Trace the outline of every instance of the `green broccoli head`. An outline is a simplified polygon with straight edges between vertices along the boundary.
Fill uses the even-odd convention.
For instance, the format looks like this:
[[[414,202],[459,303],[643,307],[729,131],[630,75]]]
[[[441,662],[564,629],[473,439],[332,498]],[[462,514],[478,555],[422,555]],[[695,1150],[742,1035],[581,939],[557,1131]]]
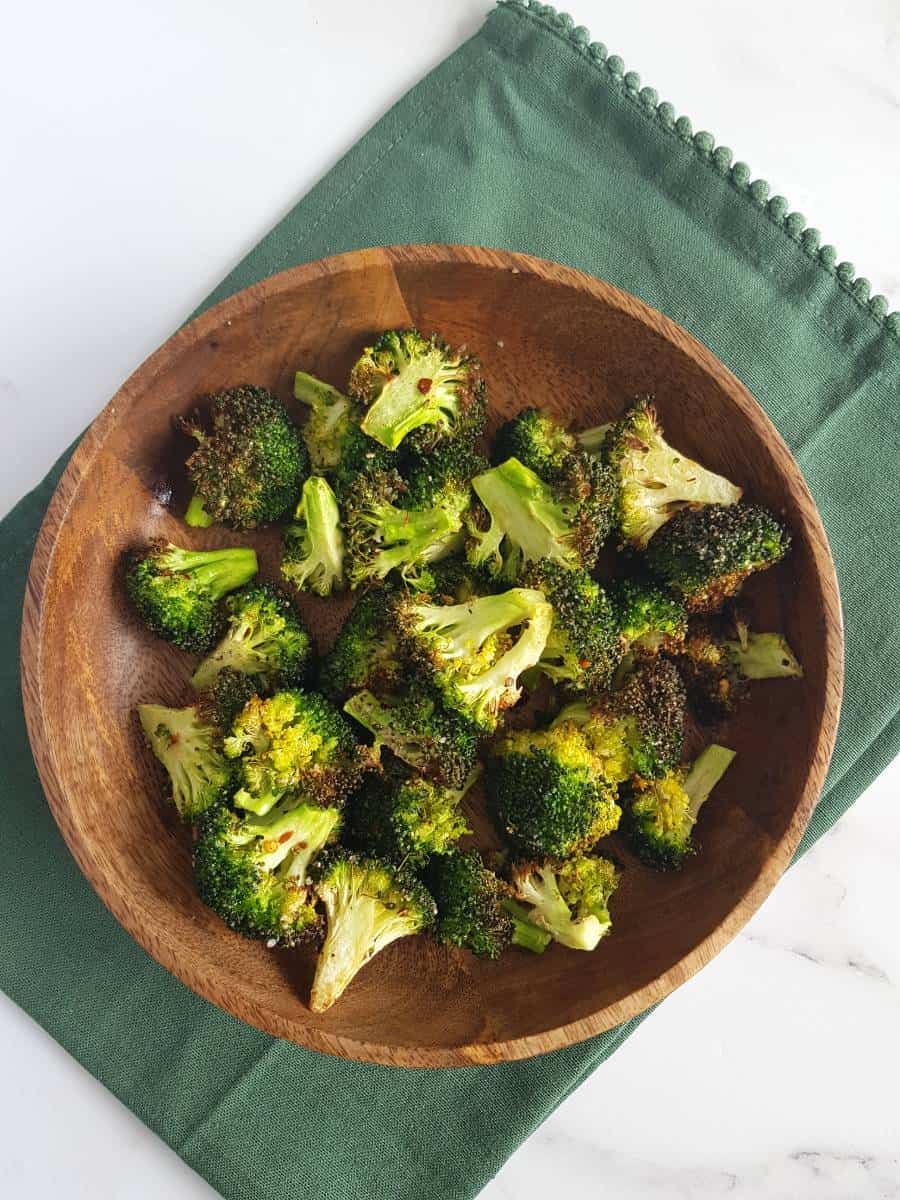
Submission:
[[[167,772],[171,799],[180,817],[185,823],[194,824],[209,807],[227,796],[232,783],[233,767],[223,754],[221,746],[221,729],[198,707],[173,708],[143,703],[137,709],[141,725],[150,748]]]
[[[295,512],[294,523],[286,528],[283,537],[284,551],[281,566],[281,574],[286,581],[302,591],[308,591],[321,596],[327,596],[344,587],[344,544],[339,507],[333,491],[326,479],[320,476],[312,476],[304,483],[300,501]]]
[[[379,693],[394,690],[400,682],[403,667],[398,638],[391,624],[392,593],[385,587],[373,587],[362,593],[346,618],[331,649],[321,662],[319,670],[319,686],[321,691],[334,702],[341,703],[353,692],[369,689]]]
[[[717,612],[726,600],[736,595],[748,576],[772,566],[783,558],[790,546],[790,536],[773,514],[760,506],[742,503],[724,506],[715,504],[681,510],[652,540],[646,550],[646,562],[651,571],[682,599],[690,613]]]
[[[566,482],[572,460],[578,453],[578,444],[575,437],[550,414],[532,406],[521,411],[502,425],[494,437],[492,460],[496,466],[511,458],[516,459],[550,485]]]
[[[735,757],[734,751],[718,745],[710,745],[698,757],[690,768],[677,767],[655,780],[634,779],[626,799],[623,832],[630,847],[645,864],[660,870],[679,869],[686,857],[695,852],[692,835],[700,809]]]
[[[199,665],[192,678],[193,687],[199,691],[209,688],[223,670],[232,670],[253,677],[258,683],[258,690],[286,688],[303,684],[309,673],[313,650],[311,637],[287,597],[276,588],[267,583],[242,588],[228,596],[222,606],[227,619],[226,632],[216,648]]]
[[[247,385],[218,392],[207,398],[210,414],[209,430],[197,416],[179,421],[180,428],[199,443],[185,464],[196,494],[185,516],[188,524],[202,526],[221,522],[239,529],[249,529],[278,520],[297,505],[302,483],[309,471],[309,460],[301,435],[290,419],[281,401],[266,389]]]
[[[499,828],[520,852],[542,856],[567,857],[586,849],[617,828],[620,814],[615,787],[603,777],[600,762],[575,722],[563,722],[547,730],[518,730],[505,733],[492,745],[485,780],[490,810]]]
[[[423,885],[404,869],[381,859],[362,857],[339,847],[315,860],[310,870],[317,893],[326,911],[327,933],[318,960],[309,1004],[313,1012],[323,1012],[332,1006],[362,967],[387,946],[396,940],[425,930],[434,923],[436,912],[434,901]]]
[[[208,650],[221,630],[224,618],[218,603],[223,596],[247,583],[258,571],[256,552],[250,548],[227,548],[210,551],[192,551],[183,549],[158,538],[144,548],[131,554],[126,567],[125,581],[127,593],[137,613],[154,634],[187,651],[204,653]]]
[[[261,818],[241,817],[220,804],[208,810],[201,820],[193,855],[194,878],[200,898],[232,929],[248,937],[265,939],[273,945],[290,946],[318,935],[320,923],[315,909],[315,897],[307,882],[307,870],[314,856],[337,837],[341,823],[340,809],[291,798]]]
[[[398,758],[426,778],[446,787],[462,788],[475,766],[480,734],[468,720],[444,706],[427,685],[415,677],[401,694],[378,697],[367,689],[355,694],[344,704],[344,710],[373,736],[372,755],[379,759],[382,748],[387,748]]]
[[[231,727],[236,717],[246,704],[258,692],[258,683],[257,679],[227,666],[219,671],[210,684],[196,697],[195,706],[202,721],[213,726],[219,731],[220,740]]]
[[[361,849],[398,862],[403,862],[416,869],[423,867],[431,856],[445,854],[470,830],[462,806],[464,796],[478,778],[480,768],[476,767],[460,789],[444,787],[404,769],[386,769],[382,777],[359,789],[352,801],[349,825],[351,843]]]
[[[238,806],[263,816],[289,792],[300,791],[325,803],[342,804],[359,783],[370,758],[356,740],[352,727],[335,707],[319,693],[296,690],[278,692],[269,698],[253,697],[238,715],[224,743],[225,756],[236,761],[238,786],[233,799]]]
[[[615,609],[603,587],[582,570],[569,571],[552,563],[542,563],[531,569],[523,581],[526,586],[542,591],[554,610],[553,625],[538,666],[542,673],[572,693],[594,696],[609,687],[621,659],[621,647]]]
[[[784,637],[778,633],[756,633],[744,629],[742,638],[729,638],[706,622],[694,624],[676,660],[685,685],[688,699],[700,722],[714,722],[729,716],[748,693],[751,679],[802,677],[802,668]]]
[[[455,605],[434,604],[410,595],[401,595],[396,603],[397,622],[412,662],[429,677],[445,704],[488,733],[496,727],[500,714],[518,701],[521,693],[519,677],[539,662],[552,626],[553,611],[541,592],[532,589],[514,588],[500,594],[480,597]]]
[[[550,859],[516,863],[510,868],[510,879],[516,898],[530,908],[531,919],[539,926],[547,930],[554,940],[572,949],[592,951],[611,927],[609,901],[618,884],[618,874],[614,865],[609,859],[591,855],[580,855],[566,860]]]
[[[644,548],[657,530],[687,504],[733,505],[741,498],[741,490],[725,478],[707,470],[666,443],[654,406],[649,398],[641,398],[634,402],[608,432],[602,447],[603,460],[615,471],[618,487],[617,524],[621,539],[635,546]]]
[[[485,394],[478,361],[463,350],[453,350],[435,335],[425,339],[416,329],[385,331],[366,349],[351,371],[348,391],[367,409],[361,425],[363,433],[393,451],[403,442],[417,450],[427,452],[445,439],[451,438],[472,444],[483,431],[485,415]]]
[[[618,623],[622,650],[626,652],[635,651],[642,654],[654,654],[660,651],[675,653],[683,645],[687,632],[687,614],[683,603],[670,593],[652,582],[641,577],[632,577],[614,581],[609,590]]]

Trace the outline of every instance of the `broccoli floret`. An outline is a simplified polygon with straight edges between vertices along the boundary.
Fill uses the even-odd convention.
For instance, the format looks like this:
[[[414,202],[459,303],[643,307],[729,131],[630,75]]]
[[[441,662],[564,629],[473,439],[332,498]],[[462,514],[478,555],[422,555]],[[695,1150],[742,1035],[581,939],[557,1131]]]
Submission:
[[[652,582],[639,577],[617,580],[610,586],[610,595],[618,623],[622,651],[654,654],[660,651],[675,653],[683,645],[687,632],[687,614],[683,603],[665,590]]]
[[[582,855],[566,860],[550,859],[514,864],[510,870],[510,879],[517,899],[530,906],[531,919],[550,933],[554,940],[572,949],[592,951],[611,927],[609,901],[618,884],[618,874],[611,860],[597,856]]]
[[[358,431],[359,408],[346,396],[332,386],[303,371],[296,371],[294,381],[294,397],[310,409],[302,431],[312,469],[316,471],[325,472],[338,466],[346,452],[348,439],[353,442]]]
[[[605,590],[585,572],[567,570],[551,563],[537,565],[528,572],[523,582],[529,587],[542,591],[553,608],[553,625],[538,666],[541,672],[570,691],[591,696],[609,687],[621,658],[621,647],[615,610]]]
[[[549,484],[565,482],[573,456],[577,456],[579,447],[575,437],[549,414],[537,408],[528,408],[521,411],[499,428],[494,438],[492,460],[496,466],[511,458],[515,458]]]
[[[600,697],[592,706],[573,704],[563,709],[553,724],[573,724],[579,726],[599,764],[602,775],[612,784],[618,784],[636,774],[648,779],[659,777],[680,761],[684,740],[685,690],[677,670],[668,660],[657,657],[641,662],[619,690]]]
[[[443,787],[405,770],[386,770],[382,779],[358,791],[352,802],[349,822],[351,843],[361,849],[392,860],[403,862],[416,869],[423,867],[430,856],[446,854],[463,835],[471,832],[461,805],[463,798],[480,775],[480,767],[476,767],[460,789]]]
[[[462,603],[477,597],[503,590],[504,586],[459,558],[453,557],[433,565],[429,572],[431,577],[428,592],[434,602],[449,604]]]
[[[206,809],[227,795],[232,782],[233,770],[221,749],[221,731],[198,707],[173,708],[143,703],[136,709],[149,746],[168,774],[170,797],[181,819],[188,824],[194,824]]]
[[[224,743],[225,756],[237,761],[238,789],[233,796],[236,805],[263,816],[289,792],[300,791],[322,802],[341,804],[360,782],[368,756],[356,740],[351,726],[330,702],[317,693],[291,690],[279,692],[269,698],[253,697],[238,715]]]
[[[525,917],[522,910],[509,896],[509,888],[485,866],[477,850],[453,850],[432,861],[426,877],[437,904],[438,918],[435,933],[438,941],[470,951],[481,958],[497,959],[510,944],[517,945],[541,954],[551,940],[550,935]]]
[[[395,570],[407,584],[427,591],[434,581],[428,566],[462,550],[465,541],[464,518],[471,502],[470,478],[484,463],[464,447],[453,444],[438,448],[432,456],[414,463],[405,480],[395,471],[374,471],[361,475],[347,491],[344,503],[350,578],[353,586],[384,579]]]
[[[573,722],[563,722],[546,731],[530,730],[510,731],[499,738],[491,748],[485,783],[491,813],[499,829],[506,834],[519,851],[540,856],[566,857],[588,848],[615,829],[621,815],[614,786],[602,776],[600,759],[593,753],[579,728]]]
[[[653,573],[682,598],[689,612],[697,613],[717,612],[728,598],[735,596],[749,575],[768,568],[780,561],[790,548],[790,537],[778,520],[766,508],[744,503],[726,506],[714,505],[680,511],[652,540],[646,550],[646,563]]]
[[[413,662],[427,672],[446,705],[460,713],[478,727],[491,732],[496,726],[499,714],[516,703],[522,693],[518,678],[541,659],[552,625],[553,611],[541,592],[531,589],[515,588],[497,595],[479,597],[457,605],[432,604],[409,595],[400,597],[396,606],[398,624]],[[520,629],[516,637],[510,631]]]
[[[262,818],[240,817],[221,805],[208,810],[201,821],[193,856],[194,877],[200,898],[232,929],[247,937],[267,939],[272,945],[289,946],[316,936],[320,923],[315,910],[315,897],[306,880],[309,863],[322,848],[336,839],[342,818],[339,808],[289,799]]]
[[[735,757],[735,752],[719,745],[709,745],[698,757],[689,769],[680,766],[657,780],[635,780],[625,805],[623,831],[632,850],[648,865],[660,870],[679,869],[688,855],[695,852],[692,833],[700,809]]]
[[[366,348],[352,370],[349,381],[349,393],[367,407],[361,426],[363,432],[392,451],[406,439],[409,447],[426,452],[446,438],[455,438],[471,445],[484,429],[485,395],[478,361],[463,350],[453,350],[435,335],[425,338],[415,329],[405,331],[391,330],[382,333],[372,346]]]
[[[666,443],[654,406],[648,397],[634,402],[606,436],[602,452],[604,461],[614,470],[618,483],[617,524],[621,539],[638,547],[645,546],[656,531],[687,504],[734,504],[741,498],[741,490],[726,479],[707,470]]]
[[[386,588],[374,587],[360,595],[344,622],[331,650],[320,663],[319,685],[322,692],[336,703],[343,702],[352,692],[369,689],[379,693],[395,690],[403,669],[398,638],[391,624],[392,595]]]
[[[604,469],[595,463],[593,468],[598,474],[598,488],[578,497],[567,490],[552,488],[516,458],[509,458],[503,463],[475,477],[471,484],[480,503],[473,506],[467,522],[470,536],[466,549],[467,559],[474,567],[511,582],[517,580],[524,567],[534,563],[553,562],[567,568],[592,567],[609,528],[610,494],[600,477]]]
[[[208,398],[211,428],[207,430],[198,415],[179,420],[179,427],[199,443],[185,464],[195,492],[185,517],[188,524],[204,527],[218,521],[240,529],[248,529],[280,519],[297,504],[302,483],[309,471],[309,459],[300,434],[290,419],[281,401],[266,389],[247,385],[218,392]]]
[[[750,680],[796,677],[802,676],[803,670],[782,634],[745,632],[742,640],[723,637],[706,625],[693,627],[676,661],[686,686],[689,701],[701,721],[716,721],[731,714],[748,691]]]
[[[281,573],[284,579],[302,591],[309,591],[324,597],[344,587],[344,544],[339,507],[333,491],[325,478],[312,475],[303,485],[301,498],[294,515],[294,522],[285,529],[283,539],[284,551],[281,566]]]
[[[356,694],[344,704],[344,710],[373,736],[372,754],[377,760],[383,747],[427,778],[444,786],[458,788],[463,786],[476,762],[479,737],[471,722],[444,707],[428,688],[415,680],[402,694],[380,698],[366,689]]]
[[[308,675],[313,651],[311,637],[287,597],[271,585],[261,584],[243,588],[227,597],[222,606],[227,618],[226,634],[209,656],[203,660],[192,677],[192,684],[198,692],[210,687],[222,671],[228,669],[254,677],[262,690],[296,686],[304,683]]]
[[[434,901],[422,884],[404,870],[383,860],[360,857],[340,848],[315,860],[310,871],[318,895],[326,910],[327,934],[319,956],[311,993],[310,1006],[313,1012],[323,1012],[332,1006],[362,967],[393,941],[425,930],[433,924],[437,912]]]
[[[210,551],[192,551],[183,549],[158,538],[141,550],[132,553],[127,566],[125,579],[127,593],[138,614],[153,633],[187,651],[203,653],[209,649],[222,629],[224,618],[218,603],[223,596],[247,583],[258,571],[256,552],[250,548],[227,548]]]
[[[207,687],[196,697],[195,706],[203,722],[215,726],[220,733],[220,740],[231,727],[236,717],[246,704],[258,691],[258,682],[256,678],[228,667],[221,670]]]

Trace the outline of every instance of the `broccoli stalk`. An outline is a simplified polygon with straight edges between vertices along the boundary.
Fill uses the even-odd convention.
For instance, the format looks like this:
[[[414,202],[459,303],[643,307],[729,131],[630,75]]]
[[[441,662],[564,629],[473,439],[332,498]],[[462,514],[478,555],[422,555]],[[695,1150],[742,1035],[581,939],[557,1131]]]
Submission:
[[[192,497],[185,512],[184,519],[188,526],[196,528],[208,528],[214,524],[214,519],[207,511],[204,502],[196,492]]]
[[[510,872],[516,897],[531,908],[531,919],[547,930],[556,941],[572,949],[592,951],[611,927],[608,902],[618,883],[615,867],[608,859],[589,856],[581,856],[564,862],[552,859],[515,865]]]
[[[574,435],[578,445],[584,452],[593,455],[600,455],[606,442],[607,436],[614,425],[612,421],[578,432]]]
[[[392,864],[374,858],[362,858],[341,850],[326,855],[314,862],[310,872],[315,881],[317,893],[326,910],[327,934],[319,956],[311,992],[310,1007],[313,1012],[324,1012],[333,1005],[362,967],[392,942],[421,931],[434,923],[435,902],[419,882]]]
[[[339,507],[333,491],[327,481],[321,476],[312,476],[304,483],[300,500],[295,513],[295,523],[287,527],[284,534],[284,553],[281,566],[282,577],[299,589],[325,596],[344,587],[344,546]]]
[[[512,920],[513,924],[511,939],[511,944],[538,954],[543,953],[552,939],[552,935],[545,929],[533,922],[528,908],[509,896],[505,896],[501,902],[501,907]]]
[[[214,650],[199,665],[192,678],[193,687],[199,691],[209,688],[223,670],[231,670],[254,677],[262,687],[288,687],[303,684],[308,672],[312,649],[311,638],[287,598],[270,585],[263,584],[242,589],[227,598],[224,605],[228,620],[227,632]]]
[[[137,709],[141,725],[151,749],[168,774],[172,800],[182,820],[190,824],[195,823],[203,812],[226,794],[232,777],[232,769],[221,750],[219,729],[195,706],[177,709],[153,704],[140,704]]]

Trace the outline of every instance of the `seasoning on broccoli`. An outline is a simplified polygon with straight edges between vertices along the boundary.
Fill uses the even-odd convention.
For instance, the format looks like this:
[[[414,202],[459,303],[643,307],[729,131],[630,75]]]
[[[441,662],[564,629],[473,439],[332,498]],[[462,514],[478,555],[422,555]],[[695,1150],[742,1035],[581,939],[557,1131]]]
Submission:
[[[195,492],[184,518],[189,525],[204,527],[220,521],[237,529],[248,529],[279,520],[297,505],[301,486],[309,471],[309,459],[300,434],[290,419],[281,401],[266,389],[247,385],[214,393],[209,399],[209,429],[198,414],[179,420],[179,428],[199,443],[185,464]]]
[[[615,609],[603,587],[581,570],[570,571],[551,563],[537,564],[523,579],[526,586],[542,591],[553,608],[553,625],[537,668],[547,677],[573,693],[594,696],[609,687],[621,659],[621,644]]]
[[[141,550],[133,552],[127,565],[125,579],[127,593],[138,614],[153,633],[187,651],[204,653],[209,649],[221,631],[225,619],[218,602],[229,592],[241,587],[254,577],[258,569],[255,551],[249,548],[227,548],[209,551],[185,550],[158,538]]]
[[[722,637],[705,624],[692,629],[676,661],[684,680],[689,700],[698,718],[707,723],[729,716],[747,694],[751,680],[802,677],[803,670],[783,635],[774,632],[758,633],[746,630],[743,639]]]
[[[618,623],[622,650],[627,653],[654,654],[660,651],[674,653],[683,645],[688,626],[686,609],[681,601],[658,585],[641,577],[633,577],[614,581],[610,587],[610,595]]]
[[[324,656],[319,669],[319,686],[321,691],[336,703],[341,703],[353,692],[369,689],[377,693],[393,691],[399,684],[403,668],[398,637],[391,623],[392,594],[385,587],[373,587],[361,594],[345,620],[330,651]]]
[[[233,777],[232,765],[223,755],[221,744],[221,731],[198,707],[172,708],[154,704],[141,704],[137,708],[139,719],[149,746],[168,774],[170,796],[181,820],[193,825],[208,807],[227,796]]]
[[[284,551],[281,566],[281,574],[286,581],[301,590],[324,596],[344,588],[344,541],[338,504],[333,491],[326,479],[320,476],[311,476],[303,485],[301,498],[294,515],[294,522],[286,528],[283,537]]]
[[[612,925],[609,909],[609,901],[618,884],[618,874],[614,865],[609,859],[590,855],[580,855],[566,860],[550,859],[516,863],[510,868],[510,879],[516,898],[530,908],[530,918],[550,934],[555,941],[574,950],[593,951]]]

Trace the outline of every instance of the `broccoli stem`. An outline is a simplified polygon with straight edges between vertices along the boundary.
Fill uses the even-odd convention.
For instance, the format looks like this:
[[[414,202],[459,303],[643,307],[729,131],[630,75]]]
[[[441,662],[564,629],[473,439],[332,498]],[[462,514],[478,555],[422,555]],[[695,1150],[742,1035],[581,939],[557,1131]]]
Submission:
[[[711,744],[697,757],[684,781],[683,787],[690,800],[690,814],[695,822],[700,809],[724,774],[735,757],[735,751],[716,744]]]
[[[379,551],[374,558],[375,574],[384,579],[392,569],[400,569],[410,563],[439,561],[459,548],[464,538],[448,514],[440,509],[429,509],[416,512],[390,507],[378,514],[377,525],[386,548]]]
[[[242,547],[205,551],[189,551],[174,547],[166,553],[160,564],[162,568],[174,571],[189,571],[197,583],[207,588],[215,600],[249,582],[258,572],[258,563],[255,549]]]
[[[544,650],[553,623],[553,609],[548,603],[540,603],[535,606],[533,614],[526,624],[516,643],[499,658],[493,666],[472,680],[458,685],[459,694],[479,708],[486,706],[490,711],[496,711],[500,701],[505,694],[517,688],[517,680],[529,668],[535,666]]]
[[[296,371],[294,379],[294,397],[298,400],[315,410],[323,410],[337,404],[342,412],[348,403],[347,398],[337,389],[323,381],[303,371]]]
[[[379,900],[357,893],[336,899],[327,894],[325,899],[328,921],[328,932],[319,957],[311,990],[310,1007],[313,1012],[324,1012],[334,1004],[361,968],[376,954],[393,941],[410,933],[408,917],[388,908]]]
[[[803,669],[784,637],[776,633],[751,633],[747,635],[745,645],[738,641],[726,641],[726,645],[733,655],[740,675],[745,679],[756,680],[776,678],[799,677],[803,675]]]
[[[575,436],[581,448],[589,454],[600,454],[608,433],[614,423],[609,422],[578,432]]]
[[[184,516],[185,523],[189,526],[197,528],[206,528],[214,525],[214,519],[206,510],[202,499],[196,492],[191,499]]]
[[[491,517],[492,525],[483,538],[482,556],[495,550],[504,534],[509,537],[526,562],[567,561],[571,556],[567,541],[571,532],[565,512],[539,477],[514,457],[500,465],[474,477],[471,486]]]
[[[552,936],[548,931],[533,923],[529,918],[529,910],[523,905],[508,897],[501,902],[501,906],[512,919],[513,923],[512,943],[533,953],[542,954],[552,940]]]

